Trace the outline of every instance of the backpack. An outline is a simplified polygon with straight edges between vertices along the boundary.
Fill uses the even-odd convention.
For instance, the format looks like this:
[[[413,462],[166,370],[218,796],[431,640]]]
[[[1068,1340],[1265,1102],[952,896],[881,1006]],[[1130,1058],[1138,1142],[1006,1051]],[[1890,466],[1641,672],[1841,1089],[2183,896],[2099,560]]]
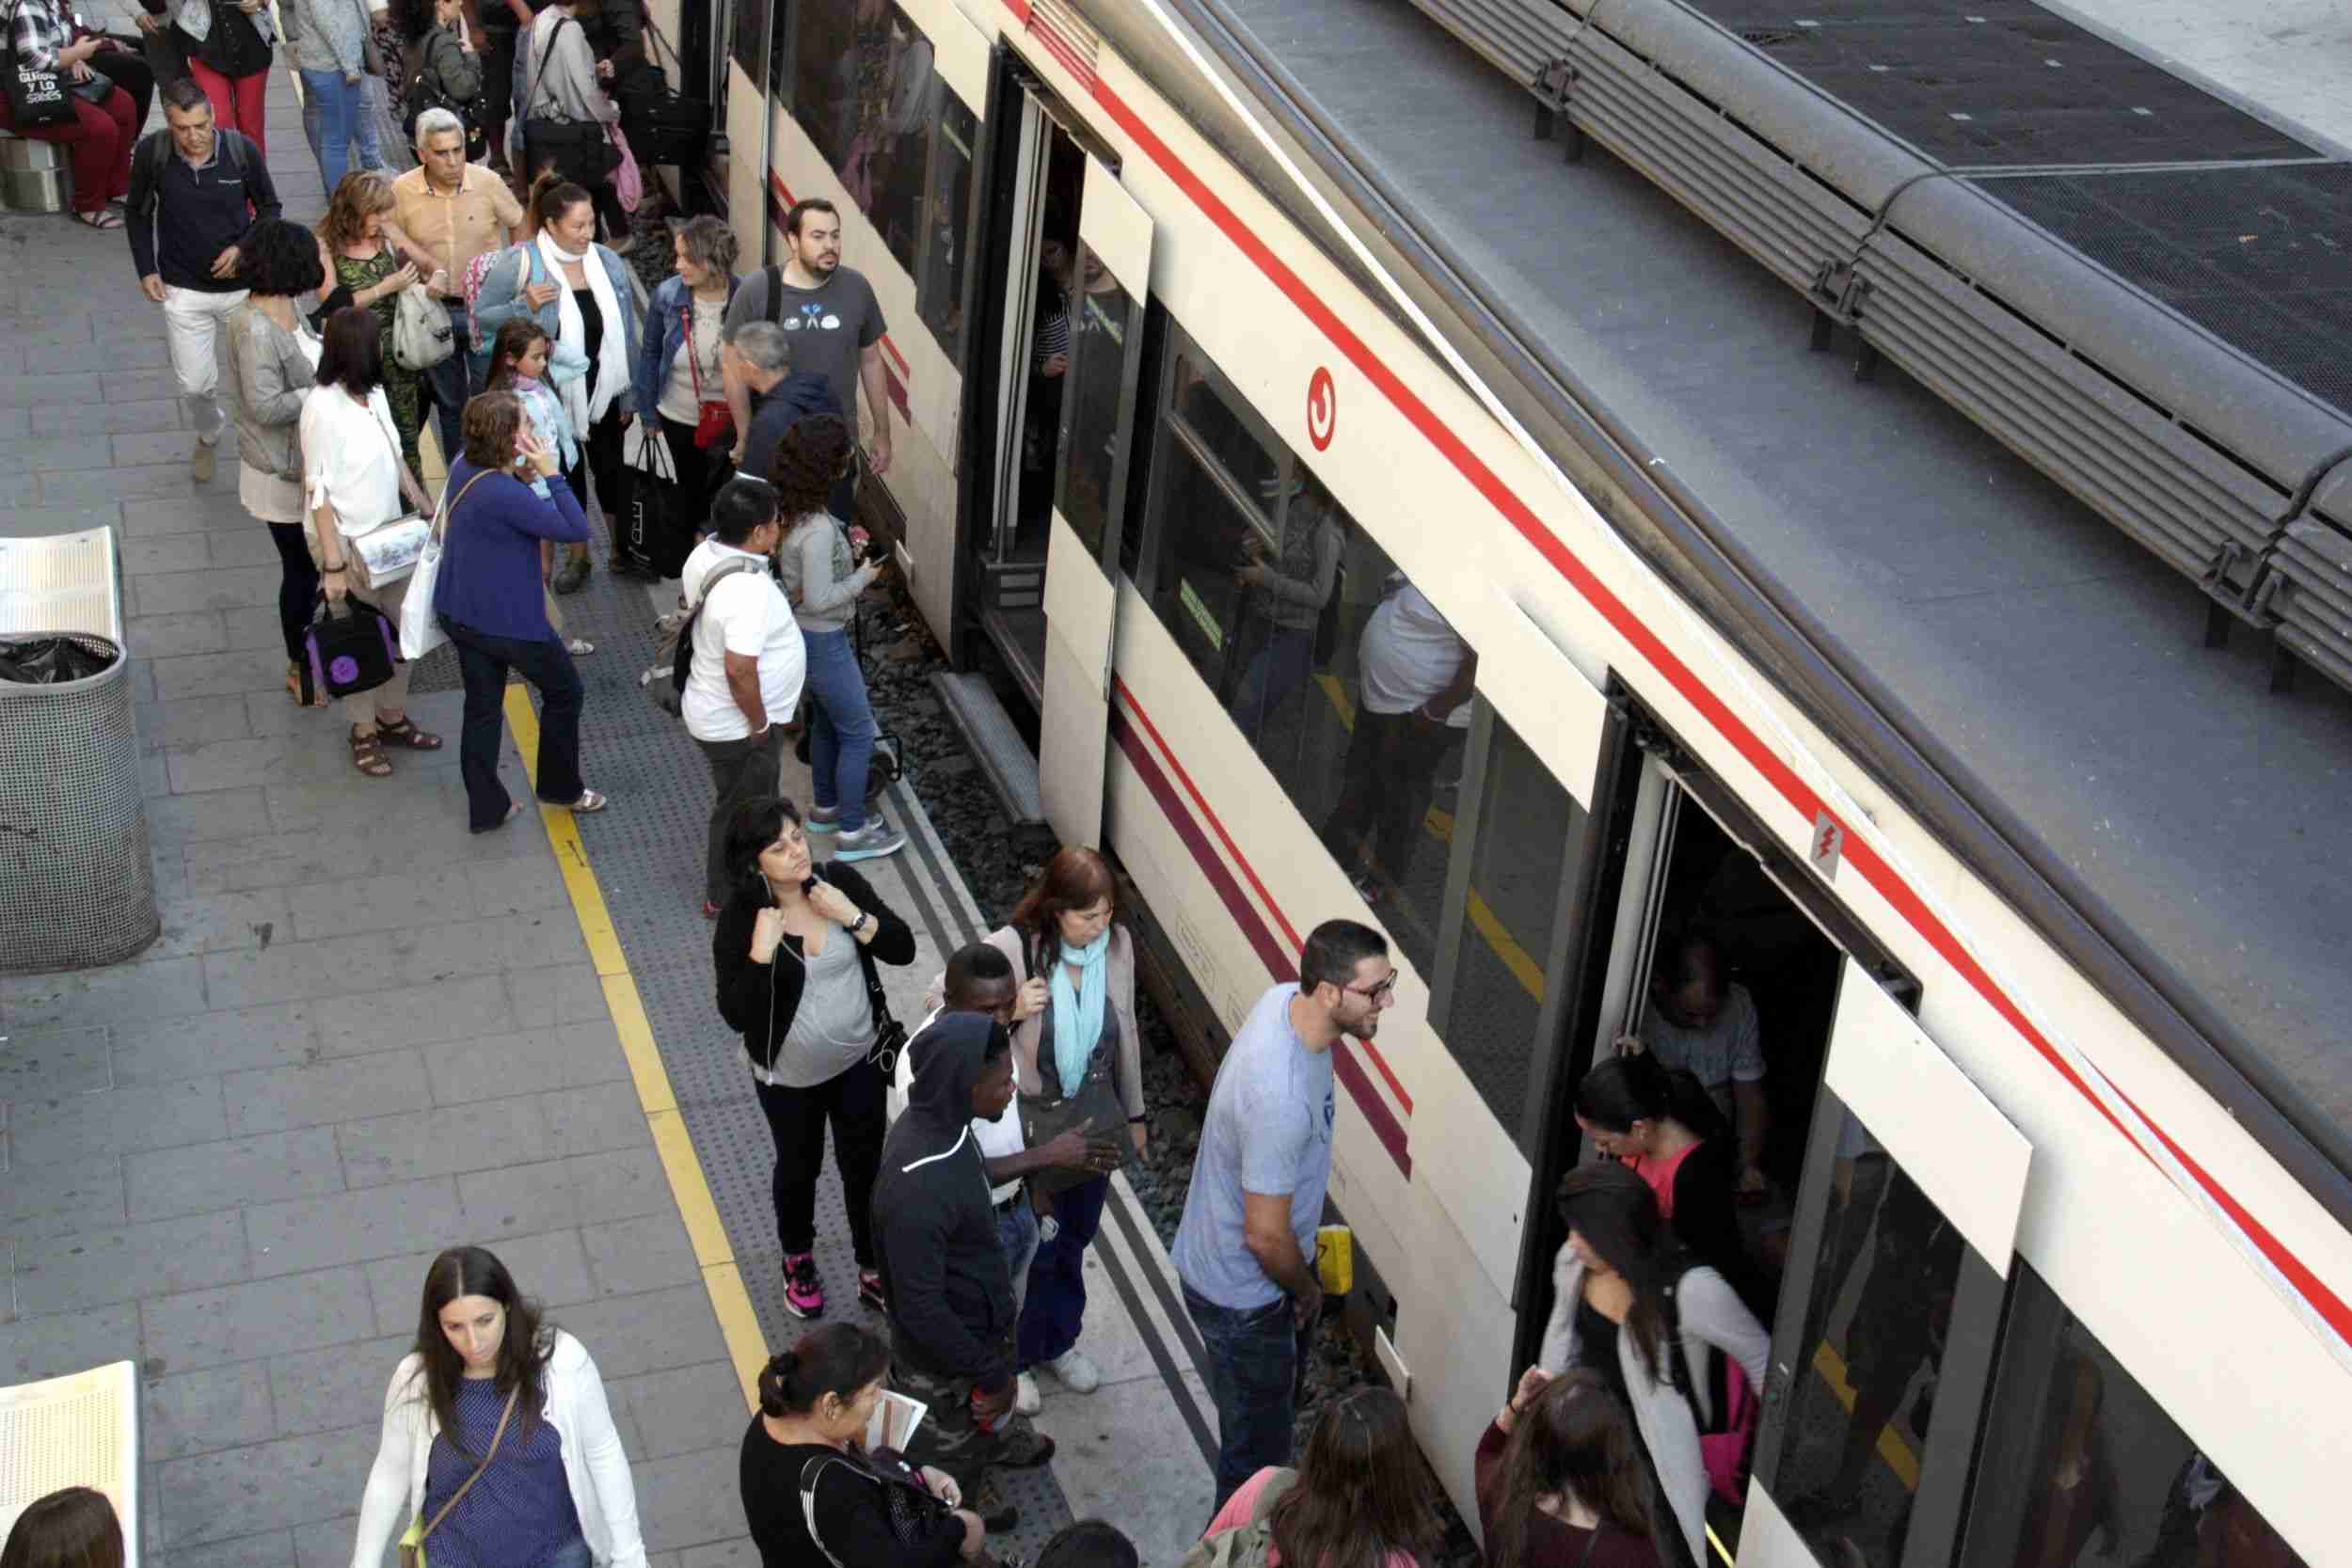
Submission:
[[[150,195],[145,210],[129,214],[130,221],[154,224],[159,214],[161,182],[172,153],[169,130],[156,130],[140,138],[135,152],[135,184],[141,184]],[[216,157],[224,157],[240,181],[247,181],[249,166],[244,150],[252,145],[242,134],[222,126],[216,130]],[[249,185],[246,203],[249,211],[252,205]]]
[[[1184,1560],[1181,1568],[1265,1568],[1273,1537],[1272,1512],[1277,1502],[1296,1483],[1297,1472],[1292,1468],[1277,1468],[1254,1502],[1249,1522],[1208,1535],[1194,1545]]]
[[[654,661],[638,678],[652,704],[674,717],[682,716],[682,698],[690,677],[695,627],[713,589],[725,577],[760,568],[762,562],[749,558],[736,558],[718,566],[705,580],[699,600],[682,614],[660,617],[659,624]]]
[[[487,355],[493,344],[485,341],[478,321],[477,309],[478,296],[490,271],[507,253],[507,249],[493,249],[481,252],[469,262],[460,285],[467,310],[469,339],[474,352]]]
[[[1683,1352],[1677,1299],[1680,1279],[1663,1291],[1664,1341],[1660,1352],[1668,1365],[1670,1380],[1690,1411],[1698,1433],[1703,1463],[1714,1494],[1733,1507],[1744,1506],[1748,1475],[1761,1408],[1742,1369],[1720,1350],[1708,1347],[1708,1364],[1715,1398],[1716,1419],[1711,1427],[1701,1417]]]
[[[426,108],[443,108],[459,118],[463,130],[469,162],[482,162],[487,147],[483,121],[486,105],[481,95],[470,101],[459,101],[447,92],[437,75],[428,81],[432,55],[430,33],[418,49],[423,59],[409,76],[404,96],[403,129],[408,144],[414,146],[416,122]]]

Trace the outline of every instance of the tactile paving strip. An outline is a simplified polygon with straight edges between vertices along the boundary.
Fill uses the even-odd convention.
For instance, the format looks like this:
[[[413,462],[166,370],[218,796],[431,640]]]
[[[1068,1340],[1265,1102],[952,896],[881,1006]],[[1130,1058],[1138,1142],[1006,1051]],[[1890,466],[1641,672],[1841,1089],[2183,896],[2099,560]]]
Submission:
[[[653,708],[635,682],[653,656],[654,613],[638,583],[617,581],[601,566],[609,555],[600,527],[595,547],[599,564],[580,592],[561,600],[569,634],[593,641],[598,651],[577,661],[587,691],[581,729],[583,776],[613,800],[611,810],[578,822],[678,1103],[769,1347],[787,1345],[807,1326],[785,1311],[771,1194],[774,1145],[754,1092],[740,1040],[716,1014],[709,925],[699,916],[710,784],[703,759],[679,722]],[[826,1316],[885,1332],[882,1319],[860,1305],[841,1188],[829,1153],[817,1200],[817,1255],[830,1298]],[[990,1538],[994,1555],[1031,1557],[1072,1515],[1050,1465],[1034,1470],[995,1472],[999,1489],[1022,1512],[1019,1528]],[[905,868],[960,931],[970,929],[972,904],[912,790],[898,783],[887,795],[887,810],[927,850]],[[434,671],[430,660],[411,678],[419,688]],[[453,658],[440,689],[457,685]]]

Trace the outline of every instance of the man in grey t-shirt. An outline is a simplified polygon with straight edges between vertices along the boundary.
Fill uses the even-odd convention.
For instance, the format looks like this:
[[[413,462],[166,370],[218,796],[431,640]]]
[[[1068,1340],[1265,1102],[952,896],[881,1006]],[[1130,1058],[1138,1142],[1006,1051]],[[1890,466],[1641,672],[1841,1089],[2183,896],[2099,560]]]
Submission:
[[[753,274],[738,288],[724,320],[728,333],[749,322],[773,318],[788,336],[793,369],[824,376],[835,401],[855,428],[858,392],[862,385],[872,434],[865,454],[873,474],[885,473],[891,458],[891,432],[881,342],[886,328],[877,298],[864,275],[841,264],[841,221],[832,202],[813,198],[794,204],[787,217],[787,258],[781,267]],[[739,436],[734,455],[739,466],[745,460],[744,438],[750,428],[750,389],[730,371],[725,389]]]
[[[1262,997],[1232,1042],[1213,1089],[1172,1258],[1206,1355],[1202,1370],[1220,1419],[1216,1506],[1220,1507],[1257,1469],[1289,1463],[1301,1341],[1318,1319],[1322,1298],[1313,1246],[1329,1177],[1334,1104],[1331,1051],[1343,1033],[1371,1039],[1393,996],[1395,974],[1381,933],[1354,922],[1333,919],[1312,930],[1301,954],[1298,984],[1276,986]]]

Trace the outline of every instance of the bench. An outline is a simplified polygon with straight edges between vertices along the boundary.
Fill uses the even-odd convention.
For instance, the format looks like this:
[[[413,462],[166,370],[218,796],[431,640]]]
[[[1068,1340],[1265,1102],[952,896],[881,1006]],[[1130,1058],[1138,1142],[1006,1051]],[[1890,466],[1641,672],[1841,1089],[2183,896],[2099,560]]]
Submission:
[[[65,212],[70,204],[71,174],[65,148],[56,143],[25,137],[12,130],[0,127],[0,207],[10,213],[39,214]]]

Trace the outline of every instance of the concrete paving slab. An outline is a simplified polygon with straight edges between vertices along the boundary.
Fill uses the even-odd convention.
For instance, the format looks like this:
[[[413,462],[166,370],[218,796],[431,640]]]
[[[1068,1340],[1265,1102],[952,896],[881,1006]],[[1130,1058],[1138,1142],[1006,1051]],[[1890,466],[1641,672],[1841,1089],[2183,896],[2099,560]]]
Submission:
[[[11,1171],[4,1187],[0,1187],[0,1234],[18,1243],[33,1239],[70,1235],[80,1230],[120,1226],[133,1219],[150,1217],[126,1212],[122,1162],[108,1155],[59,1162],[27,1163],[24,1168]]]
[[[523,1096],[341,1122],[333,1131],[348,1186],[353,1189],[420,1179],[437,1174],[460,1174],[504,1167],[517,1161],[541,1161],[555,1157],[541,1111],[532,1097]],[[373,1055],[352,1059],[362,1064],[382,1059]]]
[[[412,1248],[418,1235],[456,1237],[469,1234],[452,1178],[440,1177],[330,1196],[257,1206],[244,1211],[254,1277],[297,1273],[400,1254]]]
[[[15,1310],[32,1315],[92,1307],[137,1299],[158,1291],[179,1291],[230,1283],[247,1278],[247,1255],[240,1214],[230,1212],[182,1219],[81,1230],[65,1236],[19,1241],[14,1269]]]
[[[724,1348],[700,1284],[634,1295],[582,1303],[565,1309],[563,1325],[579,1338],[608,1380],[651,1371],[675,1369],[724,1358]]]
[[[571,1087],[618,1080],[628,1075],[612,1022],[600,1020],[423,1047],[423,1058],[437,1103],[453,1104],[502,1096],[526,1087]]]
[[[583,1227],[582,1240],[592,1278],[604,1292],[620,1296],[694,1281],[699,1272],[691,1243],[682,1223],[674,1210]]]
[[[142,960],[246,949],[264,950],[288,930],[288,916],[284,893],[275,890],[197,895],[181,890],[167,895],[159,890],[158,906],[164,928],[154,943],[140,957]]]
[[[631,1081],[622,1080],[577,1088],[548,1091],[537,1097],[551,1155],[560,1157],[649,1146],[653,1137]]]
[[[517,1027],[529,1029],[608,1019],[609,1007],[593,967],[582,962],[507,972],[506,985]]]
[[[163,1463],[157,1469],[158,1499],[165,1544],[172,1550],[310,1522],[353,1503],[352,1476],[363,1476],[373,1458],[380,1432],[380,1418],[372,1416],[364,1426],[278,1440]]]
[[[262,1442],[278,1434],[273,1412],[269,1364],[258,1361],[174,1373],[143,1381],[141,1447],[144,1458],[158,1462]]]
[[[224,1104],[230,1134],[236,1136],[358,1120],[379,1115],[424,1109],[433,1102],[421,1054],[414,1050],[400,1050],[299,1067],[264,1069],[228,1074],[223,1077]]]
[[[110,1086],[109,1033],[104,1027],[25,1029],[0,1037],[0,1101],[6,1101],[83,1093]]]
[[[0,1006],[13,1027],[30,1028],[67,1022],[79,1025],[109,1025],[143,1019],[187,1016],[205,1011],[202,972],[198,958],[185,958],[75,973],[0,979]],[[150,801],[150,818],[159,816],[170,801]]]
[[[1130,1536],[1145,1563],[1179,1563],[1214,1511],[1214,1476],[1200,1459],[1194,1436],[1157,1379],[1106,1386],[1087,1397],[1050,1393],[1034,1423],[1057,1441],[1054,1468],[1074,1517],[1108,1517]],[[1198,1373],[1186,1372],[1185,1383],[1204,1407],[1210,1402]],[[1139,1474],[1152,1478],[1150,1487],[1135,1484]]]
[[[124,1155],[119,1163],[131,1219],[142,1221],[240,1208],[248,1204],[326,1195],[346,1190],[333,1128],[318,1127]]]
[[[659,1159],[650,1148],[614,1151],[462,1175],[456,1179],[464,1217],[457,1232],[490,1246],[503,1237],[640,1217],[674,1206]]]
[[[112,1030],[111,1060],[114,1082],[119,1085],[159,1082],[247,1069],[297,1066],[316,1059],[320,1053],[315,1004],[297,1002],[249,1008],[218,1010],[184,1020],[121,1024]]]
[[[228,1136],[218,1077],[208,1076],[163,1084],[122,1086],[106,1092],[52,1100],[10,1101],[8,1135],[12,1169],[89,1156],[113,1155],[218,1140]]]
[[[342,1343],[377,1335],[366,1274],[355,1265],[202,1291],[151,1295],[137,1305],[147,1354],[142,1368],[147,1376],[259,1359]]]
[[[744,1530],[739,1479],[740,1428],[723,1444],[700,1451],[632,1465],[632,1472],[643,1534],[649,1552],[678,1549],[739,1537]]]
[[[0,1321],[0,1379],[12,1383],[42,1380],[122,1359],[140,1360],[140,1307],[136,1303],[121,1302],[96,1308],[41,1315],[26,1314]]]
[[[640,1463],[709,1449],[714,1446],[739,1440],[743,1425],[741,1394],[731,1366],[722,1361],[606,1381],[628,1456]]]
[[[272,1356],[265,1364],[265,1386],[276,1417],[272,1435],[290,1436],[343,1429],[372,1415],[379,1417],[391,1377],[413,1345],[415,1327],[412,1320],[405,1332],[312,1351]]]
[[[506,975],[489,974],[335,997],[315,1004],[322,1054],[333,1057],[479,1037],[510,1032],[517,1022],[509,998]]]
[[[41,405],[30,409],[26,424],[34,435],[72,434],[86,436],[120,433],[181,432],[181,454],[185,456],[191,436],[187,434],[180,400],[176,396],[148,401],[72,403]]]

